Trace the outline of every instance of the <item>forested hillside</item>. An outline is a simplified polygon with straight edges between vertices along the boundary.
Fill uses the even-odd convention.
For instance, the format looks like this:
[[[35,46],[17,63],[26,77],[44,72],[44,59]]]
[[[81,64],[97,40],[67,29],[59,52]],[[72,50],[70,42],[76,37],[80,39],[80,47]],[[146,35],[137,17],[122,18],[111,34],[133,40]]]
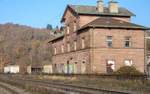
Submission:
[[[5,65],[8,64],[28,64],[26,65],[32,64],[36,64],[34,65],[40,64],[51,63],[51,50],[48,44],[47,45],[48,40],[49,40],[54,36],[50,35],[50,30],[44,29],[39,29],[33,28],[26,26],[15,24],[8,23],[6,24],[0,24],[0,63]]]

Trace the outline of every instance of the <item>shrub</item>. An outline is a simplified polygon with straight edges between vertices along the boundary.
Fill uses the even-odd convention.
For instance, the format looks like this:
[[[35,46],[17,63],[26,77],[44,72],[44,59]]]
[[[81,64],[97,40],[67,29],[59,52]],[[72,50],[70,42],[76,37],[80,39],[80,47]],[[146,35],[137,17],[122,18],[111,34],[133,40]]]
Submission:
[[[119,75],[145,75],[143,73],[139,71],[133,66],[122,66],[124,67],[120,67],[120,69],[119,69],[115,72],[112,74]]]

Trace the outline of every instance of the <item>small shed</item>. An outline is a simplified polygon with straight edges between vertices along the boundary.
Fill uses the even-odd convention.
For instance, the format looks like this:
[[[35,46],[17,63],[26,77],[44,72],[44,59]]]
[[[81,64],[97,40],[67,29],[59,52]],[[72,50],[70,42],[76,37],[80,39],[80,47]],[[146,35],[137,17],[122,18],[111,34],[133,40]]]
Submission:
[[[4,69],[4,73],[19,73],[20,67],[19,69],[19,65],[7,65],[9,66],[5,66]]]

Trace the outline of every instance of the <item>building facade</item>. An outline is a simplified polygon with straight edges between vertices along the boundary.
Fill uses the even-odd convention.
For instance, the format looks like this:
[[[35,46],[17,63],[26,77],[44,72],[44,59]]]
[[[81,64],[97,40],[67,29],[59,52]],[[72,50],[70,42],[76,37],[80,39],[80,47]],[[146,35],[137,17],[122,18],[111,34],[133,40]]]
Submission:
[[[110,1],[108,7],[104,7],[104,4],[102,0],[97,1],[97,6],[92,6],[72,5],[68,5],[61,20],[61,21],[64,25],[65,29],[61,32],[65,32],[63,34],[55,38],[48,43],[52,43],[53,53],[52,61],[53,63],[53,72],[56,73],[79,74],[108,73],[112,73],[112,72],[117,70],[118,69],[122,66],[135,66],[139,71],[144,72],[145,72],[145,40],[144,35],[145,37],[144,31],[148,29],[146,27],[132,23],[130,18],[135,15],[134,14],[125,8],[119,7],[118,3],[114,1]]]
[[[147,47],[145,49],[147,50],[145,51],[146,63],[145,64],[147,73],[150,77],[150,31],[147,31],[145,34],[145,42],[146,40],[145,44],[146,43],[145,47]]]

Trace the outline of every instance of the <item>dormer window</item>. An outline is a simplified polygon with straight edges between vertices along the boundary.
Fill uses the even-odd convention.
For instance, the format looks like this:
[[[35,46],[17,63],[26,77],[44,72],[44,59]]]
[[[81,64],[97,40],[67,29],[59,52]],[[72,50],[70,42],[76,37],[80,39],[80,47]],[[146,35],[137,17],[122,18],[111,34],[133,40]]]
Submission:
[[[67,34],[69,34],[70,33],[69,26],[68,24],[66,28],[67,30]]]

